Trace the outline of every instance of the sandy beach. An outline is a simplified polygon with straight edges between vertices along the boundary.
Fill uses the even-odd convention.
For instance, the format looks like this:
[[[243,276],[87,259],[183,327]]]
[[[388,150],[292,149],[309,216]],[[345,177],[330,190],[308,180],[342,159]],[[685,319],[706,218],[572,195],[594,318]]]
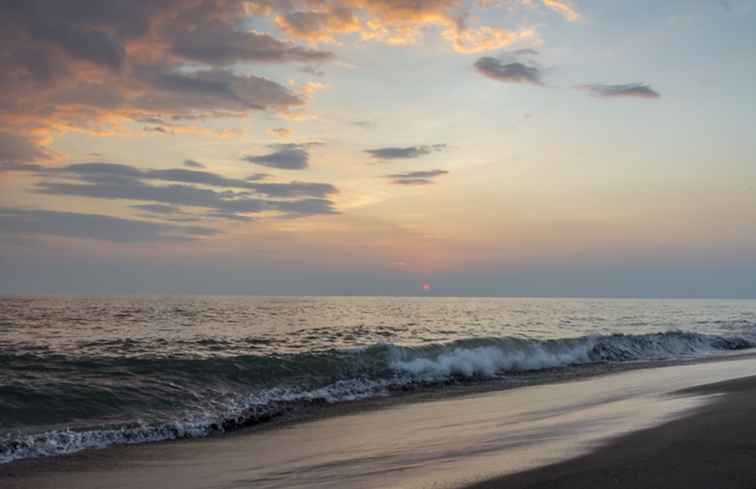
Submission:
[[[695,489],[728,488],[756,488],[756,426],[753,419],[756,414],[756,377],[748,377],[689,389],[684,393],[693,395],[720,394],[717,400],[692,414],[652,428],[633,433],[612,441],[600,449],[575,459],[471,485],[466,489],[567,488],[601,487],[606,488],[678,488]]]
[[[756,480],[756,456],[751,415],[756,407],[756,360],[751,355],[719,361],[634,370],[579,380],[413,402],[401,401],[363,410],[356,405],[342,414],[195,441],[181,441],[86,451],[72,456],[22,461],[0,467],[0,487],[18,489],[179,487],[184,488],[395,487],[404,488],[449,487],[507,488],[525,487],[753,487]]]

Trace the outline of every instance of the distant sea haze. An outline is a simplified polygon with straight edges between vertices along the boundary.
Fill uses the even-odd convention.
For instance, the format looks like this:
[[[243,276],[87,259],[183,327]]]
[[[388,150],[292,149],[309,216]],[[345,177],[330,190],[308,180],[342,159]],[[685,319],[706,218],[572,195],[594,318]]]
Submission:
[[[495,379],[505,382],[516,373],[519,382],[528,382],[523,373],[567,369],[586,364],[610,367],[618,363],[641,360],[655,362],[726,354],[756,346],[756,301],[724,301],[563,299],[287,297],[214,297],[169,298],[66,298],[20,297],[0,300],[0,463],[23,458],[72,453],[85,448],[202,436],[264,421],[289,406],[317,402],[335,403],[447,383]]]

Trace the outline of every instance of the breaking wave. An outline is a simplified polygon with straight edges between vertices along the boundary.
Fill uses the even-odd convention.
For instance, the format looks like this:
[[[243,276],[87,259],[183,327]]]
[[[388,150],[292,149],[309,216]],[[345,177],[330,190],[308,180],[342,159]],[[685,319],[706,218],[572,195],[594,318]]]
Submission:
[[[0,383],[0,464],[31,457],[69,454],[85,449],[184,438],[196,438],[257,424],[306,406],[356,400],[455,380],[470,380],[586,364],[664,360],[697,357],[754,347],[750,339],[678,331],[640,335],[591,336],[553,340],[514,338],[475,338],[415,347],[383,344],[357,349],[302,354],[193,359],[105,358],[71,359],[63,356],[21,355],[0,352],[1,374],[11,380]]]

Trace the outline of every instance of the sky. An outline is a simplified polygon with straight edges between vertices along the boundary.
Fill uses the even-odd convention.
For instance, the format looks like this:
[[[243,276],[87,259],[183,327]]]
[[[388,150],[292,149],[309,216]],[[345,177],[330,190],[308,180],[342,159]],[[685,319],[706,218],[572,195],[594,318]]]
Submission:
[[[756,3],[750,0],[258,0],[107,0],[0,0],[0,294],[143,294],[410,295],[612,297],[756,297],[756,28]]]

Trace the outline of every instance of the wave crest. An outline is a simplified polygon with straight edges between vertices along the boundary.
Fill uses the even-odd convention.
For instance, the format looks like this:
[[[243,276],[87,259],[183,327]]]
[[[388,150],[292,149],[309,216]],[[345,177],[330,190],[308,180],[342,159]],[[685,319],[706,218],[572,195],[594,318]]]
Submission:
[[[52,419],[61,414],[39,401],[43,394],[75,405],[77,414],[90,410],[93,421],[87,426],[71,426],[37,433],[7,432],[0,436],[0,464],[31,457],[68,454],[89,448],[101,448],[116,444],[144,443],[170,439],[202,437],[263,422],[301,405],[350,401],[386,394],[392,390],[457,379],[491,377],[514,372],[543,370],[590,363],[607,363],[689,358],[754,347],[754,342],[747,339],[676,331],[655,334],[594,336],[548,340],[517,338],[479,338],[415,347],[384,344],[357,349],[268,357],[254,356],[227,358],[166,360],[134,359],[79,360],[6,354],[0,358],[11,369],[33,370],[34,366],[64,368],[66,378],[45,393],[39,393],[39,386],[16,383],[4,388],[16,400],[26,399],[31,405],[8,411],[0,407],[0,416],[8,427],[13,414],[32,408],[36,417]],[[101,378],[111,371],[117,373],[119,382],[106,377],[107,392],[117,404],[152,420],[115,425],[96,422],[102,407],[95,402],[103,387],[82,383],[69,393],[70,378],[93,379],[92,373]],[[47,414],[39,409],[51,409]]]

